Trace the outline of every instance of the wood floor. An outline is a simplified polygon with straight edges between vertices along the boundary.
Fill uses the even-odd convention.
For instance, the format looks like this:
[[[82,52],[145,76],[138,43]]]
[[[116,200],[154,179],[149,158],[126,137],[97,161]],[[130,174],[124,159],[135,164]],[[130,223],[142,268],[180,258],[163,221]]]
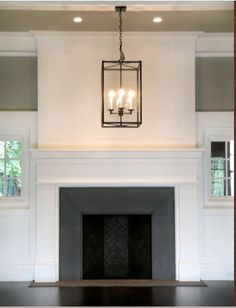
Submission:
[[[227,281],[207,281],[207,287],[186,286],[176,287],[84,287],[29,287],[30,282],[0,282],[0,306],[173,306],[233,306],[233,282]]]

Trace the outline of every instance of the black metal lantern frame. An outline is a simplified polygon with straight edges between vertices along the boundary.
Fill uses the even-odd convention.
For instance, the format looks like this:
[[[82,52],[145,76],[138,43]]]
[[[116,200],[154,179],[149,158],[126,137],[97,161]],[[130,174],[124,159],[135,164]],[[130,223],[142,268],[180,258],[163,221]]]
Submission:
[[[125,128],[129,127],[133,128],[138,127],[142,124],[142,61],[126,61],[122,48],[122,12],[125,11],[126,7],[116,7],[116,11],[119,11],[120,23],[119,27],[120,31],[120,59],[116,61],[102,61],[102,127],[110,127]]]
[[[142,94],[142,61],[102,61],[102,127],[139,127],[142,122]],[[115,89],[131,89],[126,91],[135,91],[135,96],[133,99],[132,104],[128,101],[132,99],[123,97],[123,101],[119,103],[119,97],[114,97],[113,102],[109,101],[109,91],[115,91]],[[126,74],[128,74],[130,78],[126,78]],[[135,83],[135,87],[130,85]],[[112,79],[112,73],[114,77]],[[105,77],[108,75],[108,78]],[[126,97],[129,95],[128,93]]]

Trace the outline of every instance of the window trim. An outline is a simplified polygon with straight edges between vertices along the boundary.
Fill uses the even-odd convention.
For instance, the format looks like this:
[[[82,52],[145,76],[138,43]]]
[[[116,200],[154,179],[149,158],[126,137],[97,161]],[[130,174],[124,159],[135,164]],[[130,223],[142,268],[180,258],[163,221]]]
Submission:
[[[211,194],[211,142],[214,141],[224,141],[234,140],[233,128],[225,128],[223,129],[208,129],[205,131],[204,142],[205,151],[204,155],[203,170],[203,174],[204,196],[205,202],[204,202],[206,206],[214,207],[233,207],[234,203],[234,197],[230,196],[226,196],[212,197]]]
[[[21,128],[0,128],[0,140],[17,140],[21,141],[22,149],[21,161],[22,165],[22,170],[21,181],[22,185],[21,190],[21,196],[0,197],[0,208],[8,208],[8,209],[13,207],[22,208],[28,207],[29,201],[29,194],[30,162],[30,158],[29,154],[30,144],[30,133],[29,129]]]

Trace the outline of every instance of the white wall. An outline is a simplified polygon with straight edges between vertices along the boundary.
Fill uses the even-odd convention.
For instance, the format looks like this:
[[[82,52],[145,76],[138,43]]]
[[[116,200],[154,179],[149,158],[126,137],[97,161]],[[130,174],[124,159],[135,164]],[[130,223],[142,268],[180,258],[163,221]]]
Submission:
[[[234,216],[233,201],[213,202],[208,202],[207,196],[207,192],[204,188],[206,185],[206,179],[205,172],[206,164],[203,164],[203,182],[202,201],[199,205],[199,221],[200,243],[201,250],[200,251],[201,275],[202,279],[222,280],[233,279],[234,267],[233,261],[234,259]],[[233,136],[234,118],[233,112],[196,112],[197,134],[197,142],[199,147],[205,147],[205,136],[208,131],[215,131],[216,136],[219,131],[225,131],[231,133]],[[206,162],[207,155],[207,151],[204,154],[204,159]]]
[[[29,169],[30,185],[26,189],[26,203],[24,203],[24,207],[16,202],[15,204],[5,203],[2,199],[0,205],[0,281],[8,281],[15,280],[28,281],[33,279],[35,247],[35,207],[34,184],[32,174],[32,168]],[[30,147],[34,147],[37,142],[37,112],[0,112],[0,130],[8,128],[23,129],[28,130]]]
[[[124,48],[127,60],[143,60],[143,123],[139,129],[101,129],[101,60],[118,59],[117,34],[104,33],[47,33],[40,32],[36,34],[38,50],[38,93],[39,97],[38,128],[39,146],[44,147],[90,145],[94,146],[101,145],[127,145],[144,146],[148,145],[171,146],[195,146],[195,140],[195,47],[198,33],[130,33],[125,35],[124,42]]]

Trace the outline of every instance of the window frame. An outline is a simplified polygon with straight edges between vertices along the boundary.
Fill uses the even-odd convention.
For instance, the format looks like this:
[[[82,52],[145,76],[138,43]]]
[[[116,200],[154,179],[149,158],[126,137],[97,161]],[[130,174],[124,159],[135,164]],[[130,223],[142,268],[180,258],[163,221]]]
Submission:
[[[21,178],[21,196],[6,196],[0,197],[0,208],[8,208],[8,209],[13,207],[22,208],[28,207],[29,193],[29,187],[30,167],[30,163],[29,150],[30,148],[29,143],[30,137],[28,129],[20,128],[10,129],[12,128],[0,128],[0,140],[7,141],[12,140],[16,140],[21,142],[21,173],[22,171]]]
[[[204,138],[205,152],[204,156],[205,156],[204,160],[203,169],[203,175],[204,179],[203,183],[204,185],[205,205],[210,207],[214,206],[221,207],[225,207],[227,206],[232,207],[234,203],[234,197],[232,196],[225,196],[213,197],[211,194],[211,163],[212,159],[211,154],[211,142],[226,142],[234,139],[233,129],[229,128],[224,128],[226,129],[212,129],[206,130]]]

